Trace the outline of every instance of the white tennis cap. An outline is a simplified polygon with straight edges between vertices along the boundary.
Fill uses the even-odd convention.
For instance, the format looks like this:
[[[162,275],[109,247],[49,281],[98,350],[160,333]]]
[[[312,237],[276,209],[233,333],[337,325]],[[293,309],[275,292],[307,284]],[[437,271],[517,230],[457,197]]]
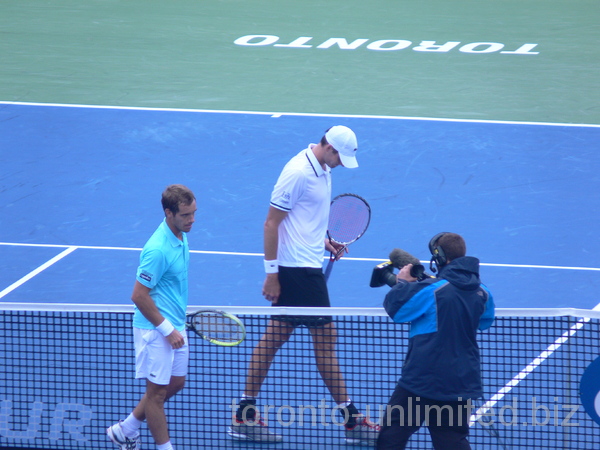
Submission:
[[[333,148],[339,152],[341,161],[344,167],[350,168],[354,168],[358,167],[358,163],[356,159],[357,143],[357,139],[355,133],[350,128],[340,125],[331,127],[326,133],[325,137],[327,141]]]

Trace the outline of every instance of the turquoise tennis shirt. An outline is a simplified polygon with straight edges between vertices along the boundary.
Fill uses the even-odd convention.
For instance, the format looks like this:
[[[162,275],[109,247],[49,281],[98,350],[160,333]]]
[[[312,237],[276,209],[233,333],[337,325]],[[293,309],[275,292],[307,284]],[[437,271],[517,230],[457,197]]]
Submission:
[[[183,240],[179,240],[170,229],[164,220],[147,242],[144,247],[140,256],[140,263],[136,277],[137,281],[150,289],[150,294],[161,314],[172,323],[175,328],[181,332],[185,330],[185,320],[188,301],[188,284],[189,250],[186,233],[183,233]],[[144,317],[136,306],[132,326],[143,329],[155,329],[154,325]]]

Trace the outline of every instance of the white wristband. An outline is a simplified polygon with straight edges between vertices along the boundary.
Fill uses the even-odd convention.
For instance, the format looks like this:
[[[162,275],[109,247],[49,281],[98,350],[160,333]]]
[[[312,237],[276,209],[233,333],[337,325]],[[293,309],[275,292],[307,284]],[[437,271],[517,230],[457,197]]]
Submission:
[[[175,329],[173,325],[166,318],[161,324],[156,327],[157,330],[165,337],[171,334],[174,330]]]
[[[264,260],[265,273],[269,274],[274,273],[278,273],[278,268],[279,264],[278,260]]]

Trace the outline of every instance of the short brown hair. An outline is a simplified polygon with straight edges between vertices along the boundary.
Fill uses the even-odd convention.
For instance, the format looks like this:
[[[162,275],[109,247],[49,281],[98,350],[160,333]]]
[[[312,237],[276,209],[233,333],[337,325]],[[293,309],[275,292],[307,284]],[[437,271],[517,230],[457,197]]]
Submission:
[[[179,205],[190,205],[195,199],[193,192],[188,188],[180,184],[174,184],[166,187],[162,195],[161,201],[163,210],[169,209],[175,216],[179,211]]]
[[[453,260],[460,257],[464,257],[466,254],[466,244],[463,238],[459,235],[455,233],[444,233],[436,242],[437,246],[442,248],[445,256],[447,260]]]

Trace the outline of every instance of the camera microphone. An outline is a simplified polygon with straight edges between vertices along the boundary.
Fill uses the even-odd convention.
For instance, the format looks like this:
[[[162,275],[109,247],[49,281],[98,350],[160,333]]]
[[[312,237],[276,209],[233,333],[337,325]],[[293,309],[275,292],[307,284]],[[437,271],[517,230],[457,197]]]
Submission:
[[[409,264],[413,265],[410,272],[410,275],[415,278],[420,279],[423,277],[425,270],[424,266],[420,262],[417,258],[405,251],[397,248],[396,248],[391,251],[389,257],[390,261],[394,267],[400,269],[405,266]]]
[[[425,273],[425,269],[418,259],[405,251],[400,249],[394,248],[389,256],[390,260],[377,265],[373,270],[370,283],[370,287],[379,287],[385,285],[392,287],[397,283],[397,279],[394,273],[394,268],[399,269],[409,264],[413,264],[409,275],[421,281],[431,276]]]

